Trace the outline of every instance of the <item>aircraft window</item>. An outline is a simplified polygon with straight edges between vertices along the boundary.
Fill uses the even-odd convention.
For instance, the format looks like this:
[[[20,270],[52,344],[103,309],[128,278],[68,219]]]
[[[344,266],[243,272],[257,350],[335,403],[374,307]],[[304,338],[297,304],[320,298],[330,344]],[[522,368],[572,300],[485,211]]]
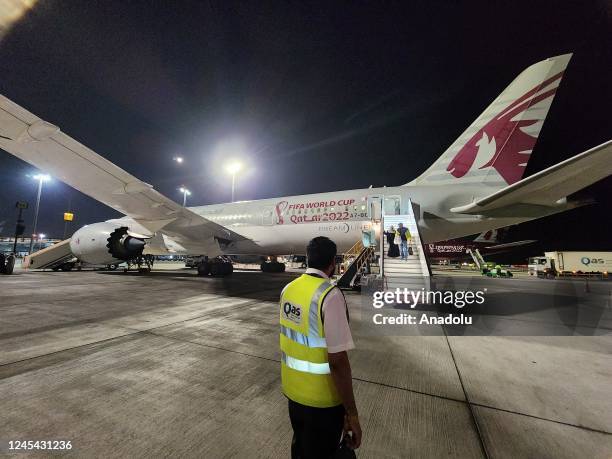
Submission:
[[[353,206],[353,210],[356,211],[357,211],[357,206],[355,206],[357,205]]]
[[[302,211],[300,208],[298,211],[298,214],[301,214],[302,212]]]
[[[319,208],[321,207],[317,208],[317,212],[320,213],[321,212],[321,208]]]
[[[331,209],[332,213],[334,211],[334,207],[332,207]]]
[[[348,211],[349,209],[349,207],[347,206],[345,206],[345,211]]]
[[[366,208],[365,204],[364,206],[363,204],[361,207],[361,210],[365,210]]]

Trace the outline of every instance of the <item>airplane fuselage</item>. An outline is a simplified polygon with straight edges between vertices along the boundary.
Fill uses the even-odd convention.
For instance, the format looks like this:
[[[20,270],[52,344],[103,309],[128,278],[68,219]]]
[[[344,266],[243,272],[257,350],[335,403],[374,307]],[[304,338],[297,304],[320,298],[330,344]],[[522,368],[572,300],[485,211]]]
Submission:
[[[253,254],[272,255],[303,254],[308,240],[319,235],[327,236],[336,242],[340,253],[351,247],[367,233],[378,239],[380,232],[380,215],[404,215],[409,213],[409,205],[414,204],[416,219],[423,242],[428,243],[460,237],[488,230],[516,224],[534,218],[529,216],[488,219],[477,216],[451,213],[450,208],[467,203],[491,192],[487,187],[451,186],[440,187],[407,185],[396,187],[370,188],[285,197],[192,207],[190,210],[228,229],[245,237],[245,241],[234,242],[222,248],[225,254]],[[200,254],[201,249],[186,241],[174,242],[171,237],[166,237],[163,245],[157,244],[152,240],[145,250],[149,253],[177,253]],[[139,232],[138,224],[126,216],[121,221]],[[556,212],[566,209],[560,207]]]

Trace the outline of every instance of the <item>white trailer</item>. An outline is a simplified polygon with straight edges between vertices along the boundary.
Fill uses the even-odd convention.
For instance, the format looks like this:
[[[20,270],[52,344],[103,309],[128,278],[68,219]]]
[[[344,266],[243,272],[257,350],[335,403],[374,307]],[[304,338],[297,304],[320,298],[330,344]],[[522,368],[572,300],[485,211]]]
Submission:
[[[553,252],[545,252],[544,257],[534,257],[529,259],[528,271],[530,275],[534,275],[544,277],[590,276],[607,277],[612,268],[612,252],[576,251],[557,251]]]

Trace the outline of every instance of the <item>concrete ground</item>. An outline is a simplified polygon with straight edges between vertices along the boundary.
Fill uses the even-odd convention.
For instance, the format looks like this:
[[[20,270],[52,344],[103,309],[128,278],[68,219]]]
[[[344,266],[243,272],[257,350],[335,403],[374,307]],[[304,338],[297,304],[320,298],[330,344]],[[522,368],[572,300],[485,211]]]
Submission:
[[[291,432],[285,400],[280,392],[277,311],[278,292],[295,274],[263,274],[259,272],[237,272],[225,279],[197,278],[192,271],[164,269],[147,275],[93,272],[55,273],[22,273],[0,277],[0,440],[4,449],[8,440],[71,440],[73,448],[67,455],[78,457],[288,457]],[[356,348],[350,355],[364,436],[359,458],[411,457],[418,458],[457,457],[528,458],[612,458],[612,334],[600,336],[541,337],[447,336],[441,330],[438,336],[374,336],[361,330],[358,312],[352,316]],[[541,280],[489,280],[517,293],[541,291]],[[543,321],[542,312],[526,311],[524,316],[501,319]],[[347,295],[351,310],[355,312],[361,299],[356,293]]]

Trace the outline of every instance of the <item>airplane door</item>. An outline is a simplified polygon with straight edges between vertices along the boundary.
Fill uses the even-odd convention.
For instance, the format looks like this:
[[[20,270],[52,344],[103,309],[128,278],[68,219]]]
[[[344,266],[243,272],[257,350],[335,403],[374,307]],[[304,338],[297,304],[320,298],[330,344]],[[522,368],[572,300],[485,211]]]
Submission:
[[[371,229],[367,231],[362,231],[362,242],[366,247],[371,246],[375,246],[380,240],[380,232],[381,234],[380,224],[382,217],[382,198],[379,196],[369,196],[367,199],[368,215],[372,223]]]
[[[401,199],[399,195],[394,195],[390,196],[384,196],[384,212],[385,216],[390,215],[401,215]]]
[[[275,221],[274,220],[274,207],[266,207],[268,208],[264,208],[262,218],[262,225],[267,226],[269,226],[274,225]]]
[[[382,199],[377,196],[370,196],[367,198],[368,206],[368,215],[371,221],[375,222],[379,222],[382,217]]]

